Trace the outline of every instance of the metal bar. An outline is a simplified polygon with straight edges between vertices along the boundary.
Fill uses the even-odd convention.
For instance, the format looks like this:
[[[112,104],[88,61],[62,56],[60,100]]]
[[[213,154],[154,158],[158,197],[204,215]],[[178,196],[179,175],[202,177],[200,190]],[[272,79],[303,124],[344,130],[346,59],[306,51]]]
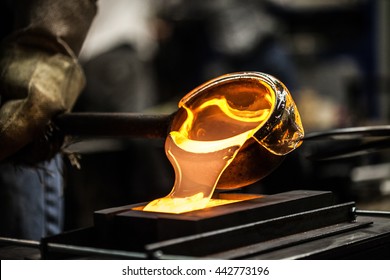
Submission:
[[[390,125],[379,125],[377,126],[370,126],[354,127],[340,128],[328,130],[320,132],[313,132],[309,133],[304,137],[303,141],[314,140],[325,140],[327,139],[342,140],[361,139],[365,137],[390,137]]]
[[[91,256],[91,255],[95,256],[104,257],[102,256],[113,258],[124,259],[122,258],[129,259],[146,259],[147,257],[146,253],[133,252],[118,250],[107,249],[101,248],[97,248],[82,246],[71,245],[54,243],[48,243],[46,248],[49,252],[64,253],[76,255],[78,254],[80,255]]]
[[[33,240],[16,239],[14,238],[0,237],[0,245],[15,245],[28,247],[39,248],[40,244],[40,242]]]
[[[165,114],[153,114],[123,113],[68,113],[57,116],[54,122],[55,126],[66,135],[85,137],[119,137],[142,138],[166,138],[173,115]]]
[[[357,215],[372,216],[385,216],[390,217],[390,211],[386,211],[372,210],[355,210],[355,212]]]
[[[290,235],[283,237],[263,242],[251,244],[237,249],[228,250],[224,252],[220,252],[207,256],[208,258],[225,259],[239,259],[255,257],[255,256],[280,249],[294,246],[311,241],[354,230],[366,227],[372,224],[372,222],[353,222],[355,223],[348,222],[350,223],[341,223],[299,233]]]

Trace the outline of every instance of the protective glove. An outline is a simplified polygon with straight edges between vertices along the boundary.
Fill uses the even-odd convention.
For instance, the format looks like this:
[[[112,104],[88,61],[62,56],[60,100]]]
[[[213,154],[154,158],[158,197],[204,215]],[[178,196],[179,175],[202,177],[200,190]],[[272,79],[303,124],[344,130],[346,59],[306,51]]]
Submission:
[[[62,136],[55,133],[52,120],[56,115],[69,111],[75,102],[85,83],[83,72],[77,60],[77,56],[92,20],[96,12],[95,1],[87,0],[37,0],[33,1],[19,0],[16,6],[17,16],[17,30],[4,42],[0,55],[0,161],[5,159],[30,164],[51,158],[58,150],[61,145]]]

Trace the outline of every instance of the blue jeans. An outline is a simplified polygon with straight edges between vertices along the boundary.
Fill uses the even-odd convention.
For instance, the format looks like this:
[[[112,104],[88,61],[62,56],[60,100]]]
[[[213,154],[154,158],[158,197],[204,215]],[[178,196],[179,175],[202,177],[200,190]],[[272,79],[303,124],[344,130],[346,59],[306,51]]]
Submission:
[[[33,167],[18,166],[11,164],[0,164],[0,236],[34,240],[40,240],[42,237],[58,233],[62,230],[63,222],[63,193],[64,183],[62,171],[63,171],[63,164],[61,156],[59,155],[51,160]]]

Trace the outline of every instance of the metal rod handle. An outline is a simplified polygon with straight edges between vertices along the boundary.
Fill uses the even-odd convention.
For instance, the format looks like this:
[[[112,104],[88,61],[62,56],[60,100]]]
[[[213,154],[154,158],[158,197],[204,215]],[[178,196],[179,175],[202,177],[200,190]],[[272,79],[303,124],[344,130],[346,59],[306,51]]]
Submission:
[[[141,138],[165,138],[167,135],[173,115],[167,114],[155,114],[121,113],[66,113],[55,118],[54,123],[64,134],[73,136],[88,137],[118,137]]]

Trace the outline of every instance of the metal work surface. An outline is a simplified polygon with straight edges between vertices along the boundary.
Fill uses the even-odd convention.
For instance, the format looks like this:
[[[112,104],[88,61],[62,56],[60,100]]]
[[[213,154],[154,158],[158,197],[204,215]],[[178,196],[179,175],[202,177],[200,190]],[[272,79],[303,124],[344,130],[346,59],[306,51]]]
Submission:
[[[376,217],[358,217],[356,222],[365,223],[373,223],[368,226],[362,228],[358,228],[335,235],[326,236],[323,238],[303,243],[298,246],[291,246],[277,250],[259,254],[250,257],[249,259],[390,259],[390,218]]]
[[[44,239],[40,242],[21,241],[3,238],[0,244],[0,255],[2,259],[115,259],[217,259],[390,259],[390,215],[362,212],[355,209],[354,202],[339,204],[333,204],[327,192],[296,191],[295,195],[306,193],[307,196],[327,201],[326,205],[322,205],[300,211],[290,210],[285,215],[279,215],[274,212],[254,221],[239,223],[211,230],[163,240],[145,229],[139,230],[137,234],[132,236],[126,231],[121,234],[111,235],[121,228],[115,229],[115,216],[119,213],[128,212],[128,208],[124,207],[99,211],[98,217],[103,213],[111,217],[112,224],[99,221],[100,225],[52,236]],[[185,224],[192,223],[196,224],[205,219],[229,213],[230,206],[224,211],[220,209],[207,214],[193,213],[188,213],[186,218],[181,217]],[[253,208],[271,209],[273,197],[266,203]],[[288,208],[283,205],[281,197],[285,197],[287,193],[276,195],[281,200],[275,204],[282,208]],[[157,222],[158,218],[147,220],[151,224]],[[102,224],[111,229],[102,230]],[[175,231],[174,227],[166,230]],[[302,202],[302,197],[296,199]],[[245,211],[239,215],[244,216]],[[159,213],[146,213],[155,215]]]
[[[317,191],[293,191],[247,200],[226,205],[199,210],[181,214],[171,214],[147,212],[135,210],[130,210],[145,204],[130,205],[122,207],[103,210],[95,212],[95,226],[107,235],[116,240],[127,240],[133,238],[140,240],[144,240],[144,243],[152,243],[158,241],[205,232],[222,229],[258,221],[262,221],[313,210],[328,206],[333,204],[333,197],[331,192]],[[347,209],[345,215],[342,220],[347,220],[350,210]],[[125,241],[120,244],[126,243]]]
[[[208,257],[231,258],[230,254],[223,252],[234,250],[241,248],[287,236],[303,233],[307,234],[308,231],[316,230],[321,228],[323,234],[334,234],[345,230],[348,222],[350,226],[357,227],[365,226],[355,222],[351,223],[351,210],[354,204],[348,203],[308,211],[247,224],[218,230],[201,234],[161,242],[145,246],[148,250],[165,254],[171,254],[188,255],[196,257]],[[319,238],[322,236],[317,233],[317,237],[315,234],[308,236],[302,235],[301,240],[313,238]],[[247,256],[246,249],[243,249],[244,255]]]

